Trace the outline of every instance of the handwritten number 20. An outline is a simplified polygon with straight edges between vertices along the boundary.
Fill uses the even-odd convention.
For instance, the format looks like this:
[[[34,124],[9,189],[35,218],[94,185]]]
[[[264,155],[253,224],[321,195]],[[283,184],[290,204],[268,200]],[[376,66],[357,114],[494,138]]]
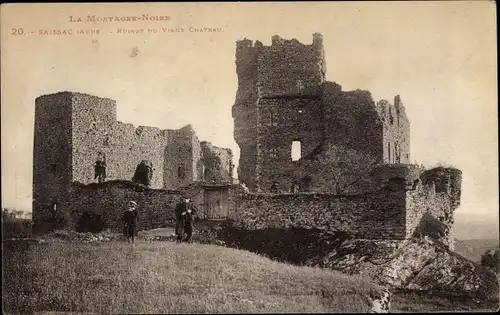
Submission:
[[[21,28],[13,28],[12,31],[12,35],[22,35],[24,34],[24,30]]]

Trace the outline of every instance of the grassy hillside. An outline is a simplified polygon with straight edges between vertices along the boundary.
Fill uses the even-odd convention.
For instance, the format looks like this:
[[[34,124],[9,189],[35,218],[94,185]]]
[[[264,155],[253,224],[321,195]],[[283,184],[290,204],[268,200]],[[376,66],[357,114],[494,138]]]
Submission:
[[[488,250],[498,248],[499,244],[499,239],[482,239],[460,240],[457,239],[455,242],[455,251],[463,256],[468,259],[476,262],[480,262],[481,256]]]
[[[348,276],[332,271],[282,264],[248,252],[210,245],[188,244],[177,244],[170,242],[149,242],[141,241],[133,248],[122,242],[113,242],[98,244],[66,243],[60,240],[49,243],[22,247],[4,247],[4,259],[2,284],[4,312],[25,312],[67,311],[105,313],[239,313],[272,312],[367,312],[371,307],[370,295],[379,292],[379,288],[361,277]]]

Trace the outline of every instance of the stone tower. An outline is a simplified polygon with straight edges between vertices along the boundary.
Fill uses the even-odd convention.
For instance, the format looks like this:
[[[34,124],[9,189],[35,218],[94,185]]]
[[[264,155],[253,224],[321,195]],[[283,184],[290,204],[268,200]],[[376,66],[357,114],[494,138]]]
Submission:
[[[300,119],[302,123],[293,127],[299,127],[297,134],[311,134],[307,131],[315,128],[314,123],[306,124],[307,118],[319,110],[319,102],[321,91],[321,85],[325,79],[324,56],[321,34],[313,34],[313,45],[305,45],[295,40],[285,40],[277,36],[272,36],[272,46],[264,46],[259,40],[253,45],[252,41],[247,39],[237,42],[236,62],[238,79],[238,89],[233,114],[235,125],[234,137],[240,148],[241,152],[238,170],[239,179],[247,185],[251,191],[256,190],[261,173],[266,170],[262,167],[267,161],[271,150],[273,156],[290,155],[288,142],[292,141],[297,135],[290,134],[283,139],[283,133],[289,133],[284,130],[289,129],[294,120]],[[314,136],[309,145],[302,149],[306,152],[319,143],[319,138]],[[290,117],[288,121],[284,121],[283,117]]]
[[[87,158],[95,161],[94,152],[91,148],[101,138],[99,130],[103,130],[116,120],[116,105],[113,100],[101,98],[84,94],[67,92],[52,94],[38,97],[35,102],[35,119],[33,165],[33,207],[34,221],[51,215],[60,200],[66,196],[72,182],[81,181],[85,176],[85,170],[93,167],[83,164]]]
[[[364,157],[368,156],[380,163],[409,163],[409,123],[399,96],[395,97],[395,106],[384,101],[376,105],[369,92],[359,90],[344,92],[339,84],[325,81],[326,69],[322,34],[314,33],[312,44],[306,46],[295,39],[287,40],[273,35],[271,46],[265,46],[259,41],[253,42],[245,39],[236,43],[236,64],[238,79],[238,90],[232,111],[235,125],[234,137],[241,151],[237,177],[253,192],[296,192],[295,185],[301,190],[327,191],[334,180],[338,181],[339,174],[326,174],[320,161],[336,157],[326,156],[330,151],[347,152],[351,155]]]

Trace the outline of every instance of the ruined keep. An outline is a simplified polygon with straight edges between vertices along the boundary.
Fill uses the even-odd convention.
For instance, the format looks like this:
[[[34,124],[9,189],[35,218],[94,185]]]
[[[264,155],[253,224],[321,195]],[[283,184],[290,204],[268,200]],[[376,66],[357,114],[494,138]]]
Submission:
[[[453,212],[460,205],[462,172],[453,168],[437,168],[428,170],[410,163],[410,123],[399,95],[394,97],[394,105],[385,100],[374,102],[369,91],[342,91],[341,85],[325,80],[326,70],[322,34],[314,33],[312,45],[304,45],[295,39],[286,40],[274,35],[270,46],[244,39],[236,43],[236,64],[238,87],[232,113],[234,120],[234,137],[241,150],[237,178],[248,187],[250,193],[241,193],[235,199],[235,207],[231,214],[237,224],[247,230],[301,228],[315,228],[330,233],[343,232],[353,238],[402,240],[431,233],[451,250],[455,246],[451,230],[453,223]]]
[[[253,192],[265,192],[282,193],[302,191],[331,192],[362,191],[367,187],[344,187],[354,177],[361,177],[368,171],[366,165],[410,163],[410,124],[400,97],[396,96],[392,105],[384,99],[375,104],[369,91],[343,91],[340,85],[325,80],[326,67],[322,35],[314,33],[312,45],[305,45],[294,39],[288,40],[273,35],[271,46],[264,46],[259,40],[254,43],[246,39],[236,42],[236,64],[238,80],[238,88],[232,112],[235,126],[234,137],[241,150],[237,177]],[[297,152],[297,158],[292,157],[294,145]]]
[[[50,214],[56,207],[58,211],[75,211],[70,207],[77,204],[75,190],[84,193],[89,190],[81,190],[81,185],[97,183],[115,182],[119,180],[131,181],[137,166],[144,160],[152,164],[153,175],[150,179],[150,189],[159,190],[175,190],[193,183],[205,181],[205,173],[210,175],[207,180],[219,183],[232,183],[232,152],[228,149],[217,148],[209,143],[199,141],[191,125],[178,129],[162,129],[144,126],[135,127],[131,124],[117,121],[116,112],[116,104],[114,100],[81,93],[67,92],[54,93],[36,98],[33,164],[33,212],[34,220],[50,220]]]

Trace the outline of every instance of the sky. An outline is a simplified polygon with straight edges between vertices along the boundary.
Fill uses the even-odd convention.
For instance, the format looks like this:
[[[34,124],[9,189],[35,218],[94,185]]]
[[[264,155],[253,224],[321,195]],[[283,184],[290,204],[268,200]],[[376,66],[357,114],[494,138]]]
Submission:
[[[246,38],[269,45],[274,34],[310,45],[314,32],[323,34],[328,81],[338,82],[344,90],[363,89],[370,91],[375,101],[386,99],[392,102],[395,95],[400,95],[411,122],[411,160],[427,166],[442,164],[457,167],[463,171],[462,204],[456,212],[456,219],[468,221],[498,222],[497,73],[496,6],[490,1],[425,1],[421,2],[216,3],[30,4],[1,5],[1,59],[2,205],[31,210],[32,160],[34,109],[35,98],[41,95],[64,91],[82,92],[116,100],[118,120],[134,124],[174,129],[192,123],[199,138],[233,150],[237,164],[240,150],[234,140],[231,107],[234,103],[237,87],[235,60],[236,41]],[[141,16],[169,16],[169,20],[85,22],[88,15],[118,17]],[[39,35],[44,32],[72,29],[73,35]],[[217,28],[221,32],[190,32],[195,28]],[[79,29],[99,31],[99,35],[77,34]],[[184,32],[164,32],[163,28],[182,28]],[[70,22],[70,15],[74,21],[80,16],[84,22]],[[123,29],[140,31],[124,33]]]

